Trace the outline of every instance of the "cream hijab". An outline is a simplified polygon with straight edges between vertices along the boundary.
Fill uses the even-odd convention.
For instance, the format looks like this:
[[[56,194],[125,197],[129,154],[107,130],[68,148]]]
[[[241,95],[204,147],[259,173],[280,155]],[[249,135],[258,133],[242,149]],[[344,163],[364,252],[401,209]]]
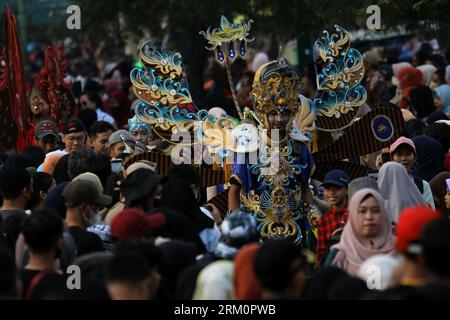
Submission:
[[[331,248],[339,250],[331,265],[339,267],[343,269],[353,276],[357,276],[361,264],[367,259],[373,256],[381,254],[393,254],[395,251],[395,237],[392,232],[392,228],[390,219],[385,209],[383,197],[377,191],[368,188],[364,188],[355,193],[351,199],[349,205],[349,214],[348,221],[343,230],[340,242]],[[374,238],[369,239],[362,236],[358,224],[358,210],[361,203],[367,196],[371,196],[375,198],[380,207],[382,218],[379,234]]]

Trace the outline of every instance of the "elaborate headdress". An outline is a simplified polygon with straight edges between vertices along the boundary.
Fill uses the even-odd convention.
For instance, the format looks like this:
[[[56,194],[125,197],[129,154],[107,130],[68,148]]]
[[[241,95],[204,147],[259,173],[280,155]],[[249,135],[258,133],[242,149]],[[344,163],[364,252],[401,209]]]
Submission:
[[[267,115],[274,112],[278,112],[289,111],[293,114],[299,111],[301,103],[299,93],[301,82],[299,71],[281,56],[278,60],[267,63],[261,66],[257,71],[255,75],[251,94],[254,99],[254,108],[263,124],[268,130]]]
[[[133,132],[132,131],[137,129],[144,128],[147,132],[149,136],[152,134],[151,126],[150,125],[139,120],[139,119],[136,115],[129,119],[128,120],[128,128],[129,132]]]
[[[51,45],[47,47],[45,54],[45,63],[35,80],[34,86],[31,93],[30,104],[31,110],[35,115],[39,115],[45,118],[49,118],[60,119],[69,117],[75,112],[75,102],[71,90],[72,84],[66,81],[67,73],[67,60],[64,53],[64,49],[62,45]]]
[[[325,131],[331,131],[348,127],[355,118],[359,107],[363,105],[367,97],[367,92],[360,83],[364,77],[364,66],[362,56],[358,50],[350,47],[350,38],[348,32],[340,26],[335,25],[337,33],[330,36],[328,31],[322,32],[326,35],[316,40],[314,47],[314,56],[317,75],[317,85],[318,91],[314,101],[317,112],[317,129]]]

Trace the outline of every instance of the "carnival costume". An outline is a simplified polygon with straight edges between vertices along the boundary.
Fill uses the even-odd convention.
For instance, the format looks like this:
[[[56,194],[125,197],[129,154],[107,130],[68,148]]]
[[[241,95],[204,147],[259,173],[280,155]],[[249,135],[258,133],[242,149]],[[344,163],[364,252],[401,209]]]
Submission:
[[[151,42],[144,43],[139,52],[139,57],[143,67],[136,67],[131,73],[134,92],[141,101],[134,110],[139,120],[152,126],[154,133],[163,140],[173,145],[172,160],[198,164],[200,169],[206,163],[210,165],[208,175],[212,170],[224,179],[210,179],[202,185],[208,186],[222,182],[238,184],[241,188],[241,210],[252,212],[258,221],[259,240],[286,238],[303,246],[313,248],[315,244],[312,219],[317,219],[318,209],[307,204],[302,200],[302,186],[308,186],[311,177],[320,180],[328,170],[338,168],[346,170],[352,178],[368,174],[368,168],[346,160],[351,157],[368,154],[387,146],[399,136],[402,129],[401,111],[387,108],[375,108],[361,118],[357,117],[358,108],[364,104],[368,95],[361,84],[364,74],[364,66],[361,54],[350,46],[349,32],[336,25],[336,33],[331,35],[327,32],[315,42],[314,49],[318,91],[315,99],[311,101],[300,95],[301,75],[283,56],[260,67],[256,73],[251,94],[254,101],[253,107],[242,110],[238,103],[231,77],[230,65],[237,56],[245,56],[247,43],[253,40],[249,36],[251,21],[239,24],[232,24],[223,16],[220,27],[200,33],[208,40],[208,49],[214,52],[217,61],[227,69],[234,100],[240,119],[224,116],[217,118],[209,114],[205,109],[191,114],[179,106],[193,101],[182,75],[181,54],[167,50],[163,45],[160,50]],[[288,116],[285,136],[276,140],[271,134],[269,116],[284,114]],[[127,166],[141,158],[128,160]],[[160,173],[164,173],[164,169],[159,167]]]

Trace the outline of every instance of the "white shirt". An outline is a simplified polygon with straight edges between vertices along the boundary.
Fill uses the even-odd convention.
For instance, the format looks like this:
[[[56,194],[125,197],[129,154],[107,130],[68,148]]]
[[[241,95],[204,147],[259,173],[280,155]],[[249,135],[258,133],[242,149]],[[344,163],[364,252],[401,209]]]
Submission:
[[[431,208],[435,209],[435,205],[433,196],[431,188],[429,184],[424,180],[422,180],[423,184],[423,192],[422,194],[426,201],[431,207]]]
[[[97,121],[105,121],[109,123],[114,126],[116,125],[115,122],[114,118],[112,116],[98,108],[96,109],[97,117]]]
[[[202,230],[199,234],[200,237],[206,248],[208,252],[213,252],[216,248],[218,244],[220,236],[220,231],[218,227],[214,223],[214,228],[206,228]],[[203,207],[200,207],[201,211],[207,216],[213,220],[212,214],[209,211],[209,210]]]

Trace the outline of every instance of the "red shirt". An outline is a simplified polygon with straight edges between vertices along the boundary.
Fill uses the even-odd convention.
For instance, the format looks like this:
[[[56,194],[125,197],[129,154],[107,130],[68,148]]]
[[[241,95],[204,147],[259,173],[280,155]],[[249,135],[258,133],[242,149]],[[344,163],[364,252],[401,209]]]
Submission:
[[[317,264],[319,267],[331,244],[330,241],[335,231],[344,226],[348,219],[348,215],[347,208],[344,208],[340,211],[338,211],[333,207],[323,215],[318,222],[318,234],[316,254]]]

